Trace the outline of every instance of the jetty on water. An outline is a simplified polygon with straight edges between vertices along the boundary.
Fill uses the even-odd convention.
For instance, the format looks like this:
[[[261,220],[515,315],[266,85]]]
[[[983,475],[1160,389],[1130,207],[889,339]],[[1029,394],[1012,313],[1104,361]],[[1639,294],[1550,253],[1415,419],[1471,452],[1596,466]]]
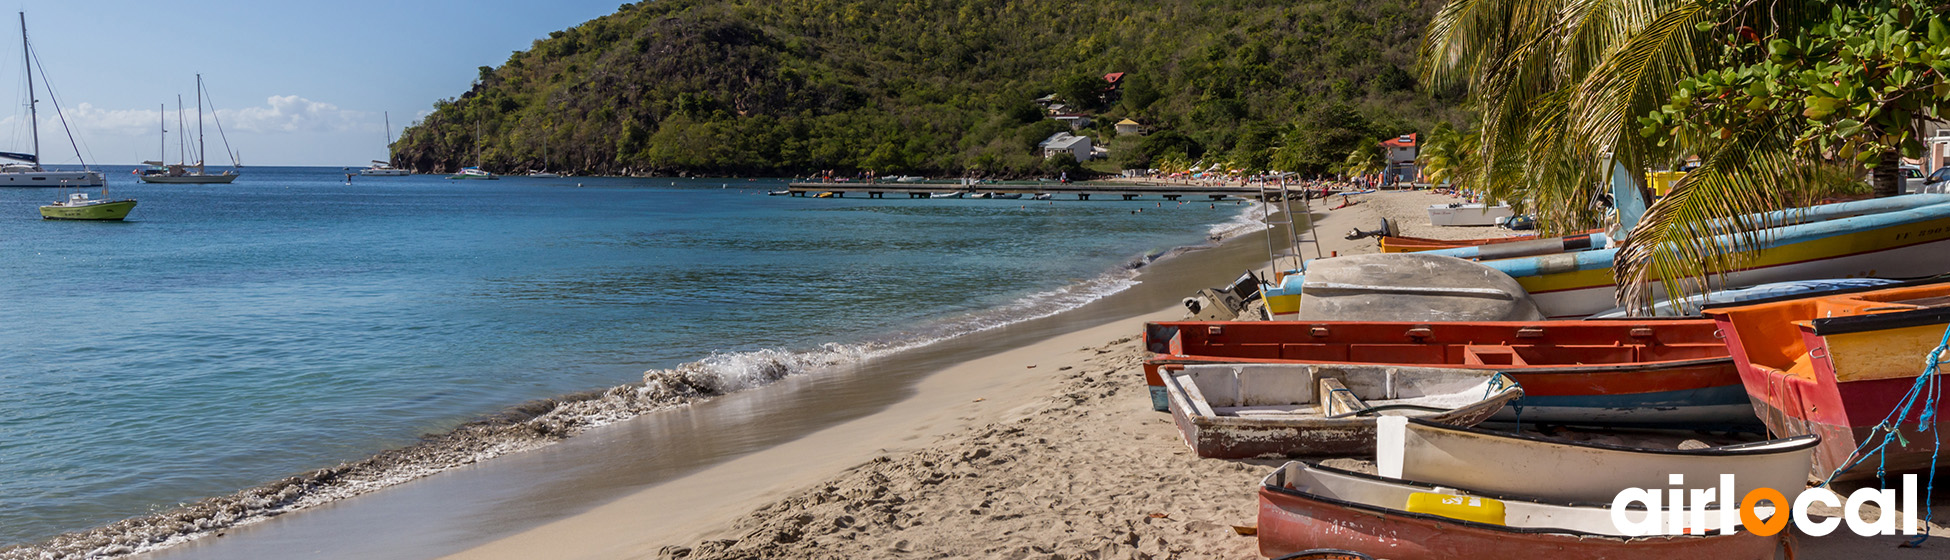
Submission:
[[[992,183],[931,182],[848,181],[844,182],[792,182],[788,187],[789,194],[796,197],[817,196],[828,193],[835,197],[843,197],[852,194],[863,194],[869,198],[884,198],[891,194],[897,198],[903,195],[909,198],[929,198],[938,194],[973,193],[1072,196],[1077,200],[1133,200],[1142,197],[1158,197],[1168,200],[1204,197],[1217,201],[1229,197],[1260,198],[1263,190],[1258,186],[1227,186],[1157,182],[1151,183],[1088,182],[1070,183],[1021,181]]]

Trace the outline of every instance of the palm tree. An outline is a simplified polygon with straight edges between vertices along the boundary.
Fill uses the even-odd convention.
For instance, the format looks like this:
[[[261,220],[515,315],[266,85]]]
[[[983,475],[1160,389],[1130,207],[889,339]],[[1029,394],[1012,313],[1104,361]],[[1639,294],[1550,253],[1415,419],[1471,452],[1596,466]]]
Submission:
[[[1352,176],[1363,176],[1378,173],[1384,169],[1384,165],[1378,152],[1378,142],[1370,141],[1362,144],[1350,152],[1340,166],[1343,173]]]
[[[1595,203],[1607,189],[1613,170],[1621,170],[1642,186],[1647,168],[1668,167],[1695,155],[1703,164],[1654,205],[1627,236],[1616,261],[1615,274],[1627,302],[1650,303],[1649,283],[1664,279],[1668,297],[1707,286],[1713,271],[1728,270],[1749,255],[1766,223],[1734,219],[1730,231],[1739,242],[1726,246],[1713,243],[1707,231],[1716,222],[1810,202],[1843,186],[1861,173],[1802,142],[1805,122],[1796,115],[1780,112],[1756,115],[1704,134],[1686,134],[1686,122],[1662,131],[1641,122],[1693,94],[1693,79],[1767,60],[1767,39],[1792,40],[1828,17],[1833,3],[1810,0],[1782,0],[1761,3],[1706,0],[1453,0],[1433,18],[1420,50],[1424,80],[1434,87],[1465,85],[1481,121],[1479,151],[1469,154],[1483,163],[1468,170],[1488,197],[1508,201],[1535,212],[1547,231],[1559,233],[1598,225]],[[1885,153],[1876,161],[1893,173],[1894,153]]]

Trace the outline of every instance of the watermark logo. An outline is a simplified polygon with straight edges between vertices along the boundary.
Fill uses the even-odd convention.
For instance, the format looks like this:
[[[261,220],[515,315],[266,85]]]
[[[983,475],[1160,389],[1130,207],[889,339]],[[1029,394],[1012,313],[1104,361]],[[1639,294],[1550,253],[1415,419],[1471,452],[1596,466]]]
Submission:
[[[1826,536],[1845,523],[1851,531],[1860,536],[1917,535],[1917,474],[1903,474],[1901,489],[1861,488],[1845,498],[1827,488],[1797,489],[1792,499],[1780,490],[1762,487],[1738,495],[1734,474],[1720,474],[1718,487],[1687,489],[1683,475],[1671,474],[1668,489],[1625,488],[1610,505],[1610,517],[1620,535],[1631,536],[1701,534],[1715,529],[1722,534],[1731,534],[1740,528],[1763,537],[1780,533],[1791,521],[1799,531],[1812,536]],[[1840,518],[1812,519],[1808,510],[1817,504],[1842,509]],[[1865,519],[1864,506],[1873,504],[1882,512],[1875,521]],[[1900,525],[1894,511],[1901,510]]]

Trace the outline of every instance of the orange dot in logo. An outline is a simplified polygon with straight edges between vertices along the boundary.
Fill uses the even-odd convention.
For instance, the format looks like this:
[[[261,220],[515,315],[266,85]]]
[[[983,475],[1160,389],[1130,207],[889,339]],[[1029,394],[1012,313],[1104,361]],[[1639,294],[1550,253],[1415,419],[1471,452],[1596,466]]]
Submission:
[[[1745,495],[1739,507],[1740,520],[1745,529],[1759,536],[1771,536],[1777,534],[1787,526],[1790,516],[1786,514],[1789,506],[1785,496],[1779,491],[1771,488],[1758,488]],[[1771,502],[1774,506],[1774,513],[1769,520],[1763,521],[1757,516],[1755,508],[1762,499]]]

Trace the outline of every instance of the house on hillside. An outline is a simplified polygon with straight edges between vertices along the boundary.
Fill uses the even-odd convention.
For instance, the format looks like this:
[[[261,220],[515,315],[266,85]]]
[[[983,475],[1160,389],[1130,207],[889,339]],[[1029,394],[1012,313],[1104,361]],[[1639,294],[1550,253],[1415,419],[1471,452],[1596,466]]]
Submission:
[[[1078,162],[1090,161],[1093,156],[1093,144],[1090,138],[1083,136],[1078,136],[1065,132],[1057,132],[1037,145],[1045,159],[1062,155],[1073,157]]]
[[[1115,124],[1115,128],[1116,134],[1120,136],[1133,135],[1141,135],[1145,132],[1142,124],[1134,120],[1127,118]]]
[[[1382,180],[1383,184],[1414,182],[1419,178],[1419,168],[1415,162],[1419,151],[1416,132],[1380,142],[1385,164]]]
[[[1105,105],[1114,105],[1120,100],[1121,88],[1126,73],[1122,72],[1107,73],[1103,77],[1107,84],[1102,91],[1101,98]]]

